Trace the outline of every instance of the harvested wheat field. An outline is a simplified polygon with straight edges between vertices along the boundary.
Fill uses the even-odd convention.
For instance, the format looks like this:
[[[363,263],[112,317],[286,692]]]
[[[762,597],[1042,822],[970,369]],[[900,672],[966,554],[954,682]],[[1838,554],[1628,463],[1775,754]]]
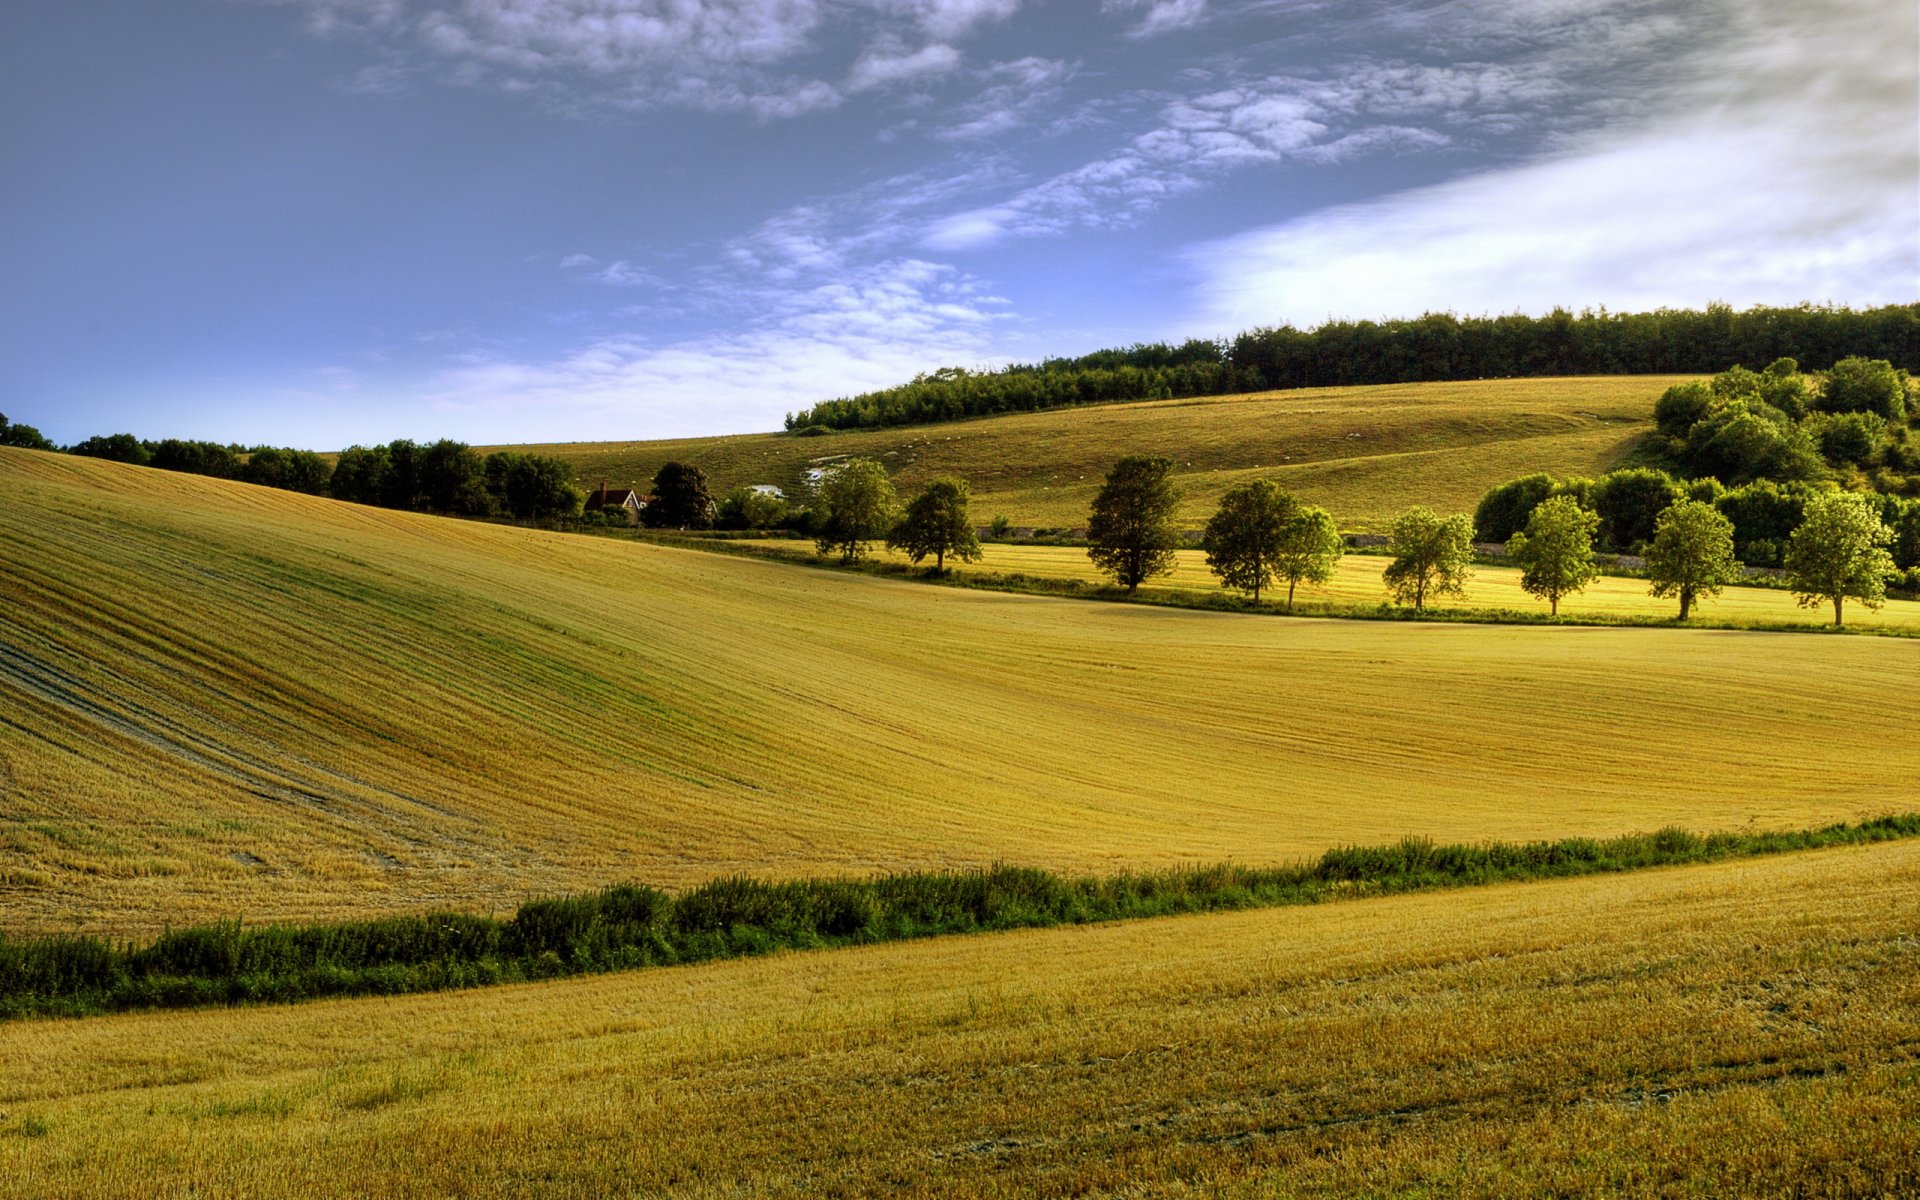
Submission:
[[[432,996],[0,1025],[0,1197],[143,1197],[915,1195],[1654,1195],[1893,1196],[1920,1187],[1920,845],[1899,843],[1710,866],[1291,909],[949,939]]]
[[[1901,694],[1920,669],[1920,644],[1882,639],[1635,629],[1547,629],[1271,620],[961,591],[648,546],[394,513],[230,483],[30,452],[0,451],[1,881],[9,931],[85,928],[124,936],[211,917],[281,918],[453,907],[503,909],[528,896],[631,878],[675,886],[736,872],[781,876],[1019,862],[1070,870],[1220,861],[1273,862],[1417,832],[1447,841],[1592,835],[1657,828],[1796,827],[1909,807],[1920,769],[1903,711],[1870,699]]]

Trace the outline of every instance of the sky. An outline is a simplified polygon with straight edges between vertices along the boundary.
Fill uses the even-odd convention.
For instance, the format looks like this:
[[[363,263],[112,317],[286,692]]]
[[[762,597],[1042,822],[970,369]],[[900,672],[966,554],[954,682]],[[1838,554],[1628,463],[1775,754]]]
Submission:
[[[653,438],[776,429],[785,413],[947,366],[982,368],[1115,346],[1341,318],[1824,302],[1865,305],[1920,301],[1920,14],[1909,0],[281,0],[7,0],[0,8],[0,410],[64,443],[106,431],[314,447],[449,436],[477,444]]]

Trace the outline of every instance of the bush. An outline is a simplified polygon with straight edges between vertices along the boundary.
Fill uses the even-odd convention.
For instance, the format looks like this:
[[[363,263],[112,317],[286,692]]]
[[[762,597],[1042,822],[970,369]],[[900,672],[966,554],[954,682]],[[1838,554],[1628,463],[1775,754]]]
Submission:
[[[1885,360],[1871,360],[1859,357],[1849,357],[1836,362],[1829,373],[1817,402],[1818,408],[1831,413],[1872,413],[1889,422],[1902,423],[1906,418],[1908,387],[1908,374]]]
[[[1496,487],[1485,494],[1476,508],[1474,516],[1474,540],[1483,543],[1505,543],[1516,533],[1523,530],[1534,508],[1557,493],[1560,485],[1550,474],[1540,473],[1522,477]]]
[[[1599,519],[1598,534],[1601,547],[1623,553],[1638,553],[1641,546],[1652,540],[1658,518],[1670,506],[1686,497],[1685,490],[1670,476],[1659,470],[1636,468],[1612,472],[1597,481],[1591,495],[1592,507]]]

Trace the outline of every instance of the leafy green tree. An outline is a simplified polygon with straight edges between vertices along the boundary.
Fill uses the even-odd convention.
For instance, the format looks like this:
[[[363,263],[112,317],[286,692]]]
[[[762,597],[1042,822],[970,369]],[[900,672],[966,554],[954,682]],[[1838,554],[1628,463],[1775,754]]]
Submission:
[[[1741,578],[1742,569],[1734,554],[1734,524],[1708,503],[1686,499],[1667,508],[1657,519],[1654,537],[1646,556],[1652,595],[1657,598],[1679,597],[1679,620],[1687,621],[1697,600],[1718,595],[1724,586]]]
[[[1899,423],[1906,419],[1908,384],[1907,373],[1885,360],[1871,360],[1860,357],[1850,357],[1837,361],[1830,370],[1817,402],[1819,409],[1834,413],[1866,412],[1873,413],[1890,422]]]
[[[849,459],[828,472],[818,488],[819,506],[815,539],[820,554],[839,553],[842,563],[853,564],[864,556],[870,543],[885,537],[898,519],[898,498],[883,466],[871,459]]]
[[[319,495],[327,493],[331,469],[320,456],[309,451],[271,447],[260,447],[252,452],[247,461],[238,469],[238,477],[247,482],[303,493]],[[157,465],[160,455],[156,449],[155,460]]]
[[[160,469],[226,479],[245,477],[241,460],[232,447],[210,442],[168,438],[150,446],[149,465]],[[263,451],[271,456],[278,451]]]
[[[1812,497],[1806,502],[1804,519],[1789,541],[1785,562],[1798,601],[1804,608],[1832,602],[1836,626],[1842,625],[1844,600],[1851,596],[1872,610],[1884,604],[1886,578],[1896,567],[1886,548],[1893,535],[1864,496],[1835,492]]]
[[[369,505],[381,505],[388,491],[388,478],[391,468],[388,448],[383,446],[365,447],[356,445],[342,452],[337,458],[328,483],[328,494],[337,499]]]
[[[433,512],[478,516],[488,515],[493,509],[492,495],[487,491],[484,459],[466,443],[441,438],[419,452],[417,481],[418,503]]]
[[[1203,544],[1208,565],[1226,587],[1251,592],[1256,604],[1264,587],[1275,579],[1285,529],[1300,508],[1299,502],[1272,480],[1255,480],[1227,490],[1216,513],[1206,523]]]
[[[1147,579],[1172,571],[1181,537],[1173,522],[1179,495],[1171,481],[1172,461],[1164,457],[1134,455],[1121,458],[1109,472],[1091,507],[1088,530],[1088,555],[1095,565],[1131,592]]]
[[[704,471],[695,465],[671,461],[659,468],[653,480],[653,498],[641,513],[643,523],[652,528],[706,529],[712,526],[715,510]]]
[[[1393,557],[1382,576],[1394,600],[1422,609],[1429,598],[1444,595],[1463,595],[1472,569],[1472,525],[1464,514],[1442,518],[1427,507],[1414,507],[1395,520],[1388,549]]]
[[[1275,573],[1288,581],[1287,608],[1292,610],[1296,586],[1302,581],[1323,584],[1332,579],[1336,565],[1346,549],[1331,514],[1317,506],[1300,506],[1282,529],[1275,565]]]
[[[487,487],[501,509],[519,519],[539,519],[574,516],[581,511],[585,496],[575,484],[575,473],[571,464],[553,457],[514,451],[499,451],[486,457],[484,471]]]
[[[40,433],[38,429],[30,425],[9,422],[4,414],[0,412],[0,446],[28,449],[45,450],[55,450],[54,445]]]
[[[1597,481],[1591,494],[1591,506],[1599,519],[1598,536],[1601,544],[1617,552],[1636,553],[1636,548],[1652,539],[1658,516],[1685,495],[1683,488],[1663,471],[1644,468],[1629,468],[1608,473]]]
[[[1781,411],[1754,397],[1730,400],[1691,427],[1686,439],[1684,455],[1693,470],[1736,484],[1758,479],[1809,480],[1824,478],[1825,466],[1811,438]]]
[[[1654,413],[1657,429],[1670,439],[1684,440],[1692,426],[1705,418],[1713,406],[1715,393],[1709,385],[1696,381],[1672,386],[1666,390],[1656,402]]]
[[[148,465],[151,456],[147,447],[130,433],[119,433],[111,435],[95,435],[69,448],[71,454],[137,465]]]
[[[887,536],[887,546],[905,553],[916,565],[929,555],[935,558],[935,574],[944,571],[944,558],[950,554],[963,562],[978,561],[982,554],[969,512],[969,488],[965,482],[956,478],[939,478],[932,481],[908,504],[904,515]]]
[[[1518,478],[1494,488],[1485,494],[1477,506],[1473,521],[1475,538],[1480,541],[1504,543],[1515,533],[1523,529],[1533,509],[1560,489],[1560,483],[1549,474],[1539,473]]]
[[[1888,424],[1885,418],[1869,410],[1832,414],[1817,414],[1808,423],[1824,457],[1838,465],[1861,465],[1874,458],[1888,440]]]
[[[1508,542],[1508,558],[1522,570],[1521,587],[1530,594],[1549,601],[1551,613],[1557,616],[1558,603],[1566,596],[1579,592],[1599,574],[1594,559],[1592,536],[1599,524],[1599,517],[1568,497],[1556,497],[1545,501],[1533,511],[1525,531],[1514,535]]]
[[[388,468],[382,479],[381,493],[377,503],[385,507],[401,509],[414,509],[422,506],[424,501],[420,477],[424,448],[409,439],[395,439],[385,447]]]
[[[788,516],[789,507],[783,496],[746,486],[732,488],[722,499],[717,509],[716,524],[718,528],[731,530],[768,529],[778,527]]]

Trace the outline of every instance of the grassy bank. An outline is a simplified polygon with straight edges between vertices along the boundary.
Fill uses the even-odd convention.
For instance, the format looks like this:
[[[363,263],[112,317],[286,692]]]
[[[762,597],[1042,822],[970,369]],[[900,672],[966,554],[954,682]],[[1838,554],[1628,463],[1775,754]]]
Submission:
[[[1268,868],[1229,866],[1075,878],[1033,868],[1003,866],[976,872],[906,874],[866,880],[716,880],[677,897],[639,884],[526,903],[508,920],[449,912],[365,922],[247,927],[236,921],[169,932],[145,945],[117,945],[93,936],[0,940],[0,1016],[59,1015],[429,991],[757,955],[781,950],[859,945],[951,934],[1291,905],[1518,880],[1597,874],[1900,839],[1920,835],[1920,813],[1802,831],[1696,835],[1677,829],[1605,839],[1447,846],[1416,837],[1383,847],[1333,849],[1307,864]]]

